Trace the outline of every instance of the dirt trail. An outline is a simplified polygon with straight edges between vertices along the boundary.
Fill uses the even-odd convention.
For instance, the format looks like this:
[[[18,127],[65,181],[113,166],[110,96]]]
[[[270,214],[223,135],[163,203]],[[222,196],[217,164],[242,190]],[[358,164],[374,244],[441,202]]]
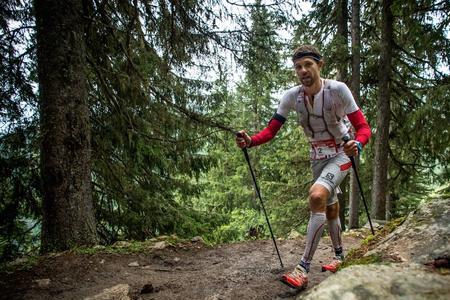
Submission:
[[[299,259],[304,247],[304,238],[292,240],[281,240],[277,242],[286,270],[281,270],[272,240],[251,241],[209,248],[200,243],[188,243],[140,254],[110,254],[78,255],[67,253],[57,257],[44,259],[35,267],[27,271],[16,272],[0,279],[0,299],[82,299],[97,295],[105,289],[121,284],[128,284],[131,288],[130,299],[206,299],[210,300],[229,299],[295,299],[297,293],[279,281],[280,276],[294,267]],[[323,238],[320,243],[311,269],[309,289],[332,274],[320,272],[320,262],[328,262],[333,256],[329,238]],[[358,246],[362,236],[353,235],[344,235],[343,239],[346,250]],[[38,279],[50,279],[49,284],[38,287]],[[140,294],[144,286],[148,287],[146,293]],[[139,266],[128,266],[135,261]]]

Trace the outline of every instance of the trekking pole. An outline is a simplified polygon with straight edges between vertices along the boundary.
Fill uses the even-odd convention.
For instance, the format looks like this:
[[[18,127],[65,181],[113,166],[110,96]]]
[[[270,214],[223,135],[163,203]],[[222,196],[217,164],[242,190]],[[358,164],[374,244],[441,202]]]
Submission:
[[[349,156],[355,176],[357,181],[361,196],[362,197],[365,209],[368,219],[371,231],[374,236],[375,234],[373,227],[368,209],[368,208],[364,195],[361,185],[357,170],[355,162],[353,156]],[[345,142],[343,143],[347,143],[350,139],[351,138],[347,135],[346,135],[341,139]]]
[[[248,165],[253,181],[256,192],[261,204],[265,217],[266,221],[268,225],[271,236],[278,256],[280,262],[281,268],[284,268],[284,266],[280,255],[274,235],[269,221],[260,192],[259,188],[257,184],[256,178],[252,169],[247,149],[245,146],[242,150],[244,153],[245,158],[248,164]],[[235,136],[242,137],[241,133],[237,132]]]

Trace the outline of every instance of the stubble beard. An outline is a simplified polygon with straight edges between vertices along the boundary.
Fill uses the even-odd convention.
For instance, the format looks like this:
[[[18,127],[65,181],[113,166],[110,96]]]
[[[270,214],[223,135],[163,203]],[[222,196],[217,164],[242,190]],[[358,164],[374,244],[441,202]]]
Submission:
[[[308,77],[302,78],[300,79],[300,83],[301,82],[303,86],[310,87],[314,84],[314,79],[310,76],[306,76]]]

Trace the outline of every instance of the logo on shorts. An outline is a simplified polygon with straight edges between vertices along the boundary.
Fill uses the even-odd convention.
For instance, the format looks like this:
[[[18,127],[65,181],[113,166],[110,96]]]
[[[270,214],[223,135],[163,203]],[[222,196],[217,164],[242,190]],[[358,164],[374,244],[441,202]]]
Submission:
[[[334,177],[334,174],[330,173],[327,173],[325,177],[325,179],[328,179],[326,180],[332,181]]]

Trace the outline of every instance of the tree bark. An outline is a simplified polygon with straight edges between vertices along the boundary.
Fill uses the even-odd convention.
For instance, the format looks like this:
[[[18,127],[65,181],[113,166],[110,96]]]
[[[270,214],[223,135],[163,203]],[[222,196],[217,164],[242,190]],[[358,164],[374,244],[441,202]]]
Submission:
[[[97,241],[96,228],[92,202],[90,149],[90,129],[87,84],[85,69],[85,53],[83,8],[81,0],[34,0],[37,32],[37,52],[42,143],[41,144],[41,172],[43,188],[43,217],[41,239],[42,243],[41,248],[42,252],[63,250],[82,245],[94,245]]]
[[[351,30],[352,44],[351,42],[352,53],[352,65],[351,88],[353,95],[358,106],[360,107],[360,61],[361,63],[360,54],[361,45],[360,26],[360,0],[352,0],[352,7]],[[359,228],[359,212],[360,192],[354,172],[351,172],[350,176],[349,199],[349,229]],[[359,166],[359,156],[354,159],[357,169]]]
[[[347,69],[348,55],[348,7],[347,9],[348,1],[346,0],[339,0],[337,3],[337,16],[336,20],[337,24],[337,37],[338,45],[337,58],[338,80],[347,83],[348,81],[348,67]],[[342,231],[346,229],[345,211],[347,194],[345,188],[347,180],[346,180],[341,184],[341,188],[343,192],[343,197],[339,197],[339,206],[340,210],[339,213]]]
[[[348,27],[348,23],[349,17],[347,5],[348,5],[348,0],[338,0],[337,5],[337,20],[336,18],[337,26],[338,52],[337,55],[338,61],[337,65],[338,75],[338,80],[343,82],[348,83],[348,69],[347,67],[349,54],[348,51],[348,34],[349,36]]]
[[[377,124],[377,128],[375,144],[374,174],[373,178],[372,201],[372,214],[377,219],[385,220],[386,210],[386,197],[388,190],[388,166],[389,133],[390,113],[390,79],[392,59],[393,27],[393,17],[391,9],[392,0],[382,0],[382,39],[380,47],[381,51],[378,73],[379,83]]]

